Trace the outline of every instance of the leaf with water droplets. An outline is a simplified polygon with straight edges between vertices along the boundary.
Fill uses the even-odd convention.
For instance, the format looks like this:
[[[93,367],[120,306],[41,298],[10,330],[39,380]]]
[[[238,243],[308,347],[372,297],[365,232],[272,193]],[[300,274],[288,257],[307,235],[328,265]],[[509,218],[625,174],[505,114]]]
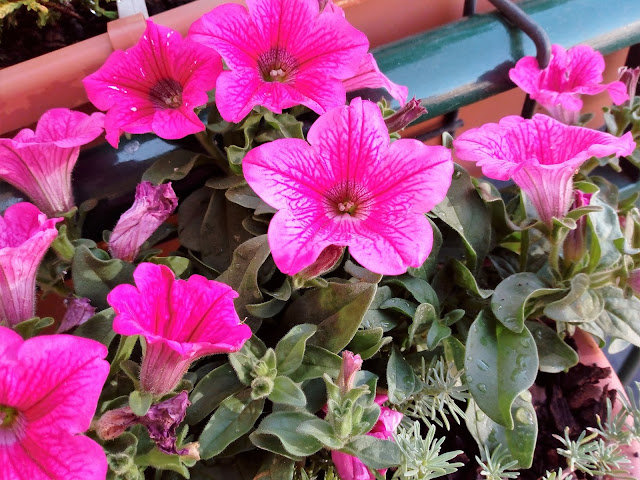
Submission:
[[[517,396],[533,384],[538,368],[538,356],[533,337],[526,327],[519,333],[513,332],[497,321],[490,311],[484,310],[479,314],[469,331],[466,347],[465,369],[467,382],[470,392],[478,405],[493,421],[513,430],[514,422],[511,411],[513,403]]]
[[[529,321],[525,323],[533,335],[537,347],[539,359],[539,367],[540,371],[550,373],[558,373],[570,368],[578,363],[579,359],[577,353],[559,337],[555,330],[543,324],[533,321]]]

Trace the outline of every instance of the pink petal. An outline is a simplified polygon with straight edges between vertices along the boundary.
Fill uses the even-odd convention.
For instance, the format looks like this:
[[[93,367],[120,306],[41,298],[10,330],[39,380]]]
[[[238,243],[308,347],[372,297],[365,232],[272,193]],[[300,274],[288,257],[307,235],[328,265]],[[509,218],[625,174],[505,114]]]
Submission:
[[[189,110],[184,107],[179,109],[166,109],[156,111],[152,123],[152,129],[159,137],[167,139],[179,139],[191,134],[203,131],[205,127],[193,110]]]
[[[402,413],[387,407],[381,406],[381,410],[379,418],[371,432],[372,433],[378,433],[383,435],[379,438],[387,439],[391,438],[393,433],[394,433],[401,422],[404,416]]]
[[[58,234],[55,224],[63,220],[62,218],[48,219],[34,205],[27,203],[18,203],[8,208],[5,212],[4,218],[0,216],[0,324],[13,326],[34,316],[35,300],[35,286],[37,271],[41,261],[50,245]]]
[[[380,71],[376,61],[372,54],[368,54],[363,57],[358,70],[355,75],[343,81],[347,91],[351,91],[363,88],[385,88],[401,105],[405,105],[408,95],[408,88],[394,83]]]
[[[1,364],[6,360],[8,362],[17,355],[18,350],[24,341],[19,334],[7,327],[0,326],[0,368],[6,368]],[[4,388],[0,390],[0,396],[3,392],[7,393]],[[4,397],[0,397],[2,401],[4,401]]]
[[[332,108],[344,105],[346,98],[346,90],[344,84],[339,80],[331,78],[324,78],[311,72],[301,72],[296,79],[295,88],[301,94],[298,103],[306,106],[317,113],[321,114]]]
[[[70,110],[63,108],[59,108],[49,110],[43,114],[38,122],[35,133],[37,140],[41,142],[54,142],[58,147],[65,148],[69,148],[84,145],[94,140],[103,133],[104,118],[104,114],[97,112],[90,115],[80,112]]]
[[[334,450],[331,453],[331,457],[340,479],[343,480],[375,480],[375,476],[371,474],[368,468],[356,457]]]
[[[37,431],[29,431],[26,438],[21,442],[0,448],[0,463],[4,480],[47,480],[54,479],[77,480],[104,480],[107,473],[107,459],[101,446],[94,441],[82,435],[72,435],[59,431],[54,425],[41,425]]]
[[[531,56],[527,56],[520,59],[516,64],[514,68],[510,69],[509,74],[509,78],[521,89],[527,93],[534,95],[539,91],[539,78],[541,71],[536,57]]]
[[[257,103],[254,98],[264,82],[254,72],[242,69],[238,73],[226,71],[222,72],[218,79],[216,86],[215,97],[216,105],[222,117],[227,121],[236,123],[240,123]]]
[[[284,46],[301,45],[317,20],[319,15],[319,6],[317,0],[247,0],[247,4],[251,18],[262,41],[262,45],[270,47],[276,45]]]

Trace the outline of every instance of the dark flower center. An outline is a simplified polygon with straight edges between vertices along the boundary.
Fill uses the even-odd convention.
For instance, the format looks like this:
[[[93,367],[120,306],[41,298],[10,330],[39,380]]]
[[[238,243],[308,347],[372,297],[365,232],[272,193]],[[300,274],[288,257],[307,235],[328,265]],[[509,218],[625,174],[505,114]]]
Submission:
[[[12,427],[16,420],[18,416],[18,411],[11,407],[0,405],[0,428],[8,428]]]
[[[337,216],[342,216],[346,215],[361,218],[366,218],[373,200],[372,196],[367,189],[352,180],[346,180],[335,185],[325,193],[325,205],[329,214]]]
[[[298,68],[298,62],[292,55],[285,50],[278,47],[274,47],[259,56],[257,60],[258,68],[262,79],[267,82],[286,82],[295,78]]]
[[[178,109],[182,104],[182,97],[183,87],[177,80],[170,78],[163,78],[152,87],[149,92],[149,96],[152,103],[157,109]]]

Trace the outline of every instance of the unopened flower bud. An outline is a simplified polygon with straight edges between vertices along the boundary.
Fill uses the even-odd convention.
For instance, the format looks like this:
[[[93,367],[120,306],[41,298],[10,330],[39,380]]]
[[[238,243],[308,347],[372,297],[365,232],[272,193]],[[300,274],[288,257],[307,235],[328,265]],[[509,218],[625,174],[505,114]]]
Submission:
[[[307,281],[313,279],[331,271],[338,265],[342,257],[345,247],[336,245],[330,245],[324,248],[314,263],[297,273],[294,278],[296,284],[303,284]]]
[[[634,102],[632,101],[636,95],[638,84],[640,77],[640,67],[630,68],[626,66],[618,68],[619,79],[626,87],[628,92],[629,98],[625,103],[629,105]]]
[[[427,109],[421,105],[420,101],[414,97],[395,113],[384,120],[390,133],[399,131],[405,128],[418,118],[427,113]]]
[[[64,304],[66,305],[67,309],[58,329],[56,333],[61,333],[66,332],[84,323],[95,314],[96,310],[95,307],[91,306],[89,298],[83,298],[71,297],[64,300]]]
[[[178,200],[173,190],[170,182],[156,186],[146,181],[139,184],[136,189],[135,201],[130,209],[123,213],[115,227],[109,241],[109,249],[113,257],[127,261],[133,261],[139,253],[141,247],[155,231],[173,212],[177,206]]]
[[[272,393],[274,386],[274,382],[271,378],[264,376],[266,377],[258,377],[253,380],[251,384],[252,391],[251,392],[251,398],[255,400],[266,397]]]
[[[103,440],[111,440],[117,438],[122,434],[130,427],[139,423],[139,417],[135,415],[130,407],[124,407],[108,411],[101,416],[98,420],[93,422],[92,427],[96,432],[99,438]]]
[[[636,296],[640,296],[640,268],[636,268],[630,272],[628,279],[628,283],[629,285],[632,289]]]
[[[341,369],[338,377],[336,383],[343,395],[347,392],[352,389],[355,380],[355,376],[361,368],[363,362],[360,356],[349,351],[346,350],[342,352],[343,361]]]
[[[582,216],[576,221],[577,225],[576,229],[569,231],[566,237],[563,247],[563,258],[566,263],[574,263],[580,261],[586,252],[586,217]],[[574,198],[573,209],[575,209],[590,205],[591,194],[586,194],[578,190],[574,190]]]

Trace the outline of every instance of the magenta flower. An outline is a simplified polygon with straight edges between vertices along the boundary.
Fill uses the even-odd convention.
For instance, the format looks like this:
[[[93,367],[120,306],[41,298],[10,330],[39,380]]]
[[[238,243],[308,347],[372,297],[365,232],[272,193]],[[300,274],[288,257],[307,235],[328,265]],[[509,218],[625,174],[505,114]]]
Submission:
[[[64,479],[69,480],[104,480],[107,472],[107,460],[101,446],[87,437],[79,434],[89,428],[102,387],[109,371],[109,364],[104,359],[107,354],[107,348],[92,340],[65,335],[40,336],[24,341],[18,334],[7,328],[0,327],[0,477],[9,480],[25,479],[36,480]]]
[[[339,476],[341,480],[375,480],[375,477],[363,463],[356,457],[335,450],[331,452],[331,456]],[[367,434],[385,440],[390,439],[403,418],[403,414],[387,407],[381,406],[381,411],[378,420],[371,431]],[[375,402],[381,405],[388,400],[387,395],[376,395]],[[379,470],[380,474],[384,476],[386,469]]]
[[[502,119],[499,124],[488,124],[464,132],[454,142],[455,152],[460,159],[478,163],[487,177],[499,180],[512,179],[523,190],[535,207],[541,220],[551,226],[553,218],[564,218],[573,199],[573,176],[580,165],[593,156],[604,157],[614,154],[623,156],[630,155],[636,146],[630,132],[619,138],[600,131],[574,126],[568,126],[545,115],[537,114],[530,121],[516,116],[509,116]]]
[[[136,286],[123,284],[116,286],[106,299],[116,312],[113,328],[117,333],[124,335],[140,335],[144,337],[146,348],[141,367],[141,390],[158,395],[167,394],[175,388],[193,361],[206,355],[238,351],[251,335],[251,329],[241,322],[234,308],[233,299],[239,295],[225,284],[209,280],[199,275],[193,275],[187,280],[176,280],[172,271],[166,266],[142,262],[133,273]]]
[[[48,216],[66,212],[74,207],[71,184],[71,174],[79,155],[80,147],[92,141],[103,133],[104,114],[96,113],[89,115],[62,108],[48,110],[42,115],[35,130],[23,129],[12,139],[0,138],[0,180],[4,180],[23,192]]]
[[[523,57],[509,73],[511,80],[547,110],[551,116],[567,124],[576,124],[583,104],[581,94],[594,95],[607,90],[613,102],[617,105],[621,104],[628,99],[627,89],[622,82],[616,81],[609,84],[602,84],[603,79],[602,74],[605,68],[605,63],[602,55],[587,45],[578,45],[566,50],[561,45],[553,45],[551,60],[548,66],[541,70],[535,57]]]
[[[216,104],[223,118],[231,122],[240,122],[254,106],[261,105],[279,114],[285,108],[301,104],[321,114],[331,108],[345,103],[346,91],[342,81],[356,74],[369,46],[366,36],[349,24],[340,13],[325,10],[320,14],[318,0],[247,0],[248,9],[238,4],[223,4],[194,22],[189,34],[194,40],[214,49],[220,54],[230,69],[221,73],[216,85]]]
[[[208,103],[207,91],[212,89],[222,68],[220,57],[216,52],[187,39],[182,39],[180,34],[166,27],[157,25],[151,20],[147,20],[147,29],[137,44],[125,51],[115,51],[98,71],[83,80],[90,101],[99,109],[107,111],[105,126],[107,133],[106,138],[112,146],[117,147],[121,133],[140,133],[153,132],[162,138],[176,139],[204,130],[204,126],[193,109]]]
[[[169,218],[178,205],[178,199],[173,190],[170,182],[156,186],[150,182],[146,181],[139,184],[136,189],[135,200],[131,208],[122,214],[115,227],[109,239],[109,249],[113,257],[132,262],[138,256],[140,248],[163,222]]]
[[[328,245],[348,246],[352,256],[366,268],[377,273],[393,275],[406,272],[408,266],[418,267],[425,261],[432,248],[433,231],[424,214],[443,199],[450,185],[453,168],[450,151],[443,147],[431,147],[412,139],[404,139],[389,143],[389,135],[379,108],[374,103],[355,98],[350,105],[336,108],[321,116],[310,129],[308,136],[309,144],[299,139],[280,139],[252,149],[242,162],[246,181],[266,203],[279,210],[270,222],[268,236],[275,263],[282,272],[293,275],[314,262]]]
[[[96,308],[91,305],[89,299],[87,298],[71,296],[63,301],[67,308],[67,309],[63,318],[58,328],[57,333],[61,333],[66,332],[84,323],[96,313]]]
[[[35,287],[37,270],[46,252],[58,233],[55,225],[64,219],[60,218],[49,219],[32,204],[24,202],[10,206],[5,212],[4,217],[0,216],[0,325],[7,325],[11,327],[34,316],[35,308]]]
[[[344,86],[348,92],[364,88],[384,88],[403,106],[406,104],[408,95],[408,88],[397,84],[393,82],[381,72],[372,54],[368,54],[363,57],[358,70],[355,75],[343,81]]]

